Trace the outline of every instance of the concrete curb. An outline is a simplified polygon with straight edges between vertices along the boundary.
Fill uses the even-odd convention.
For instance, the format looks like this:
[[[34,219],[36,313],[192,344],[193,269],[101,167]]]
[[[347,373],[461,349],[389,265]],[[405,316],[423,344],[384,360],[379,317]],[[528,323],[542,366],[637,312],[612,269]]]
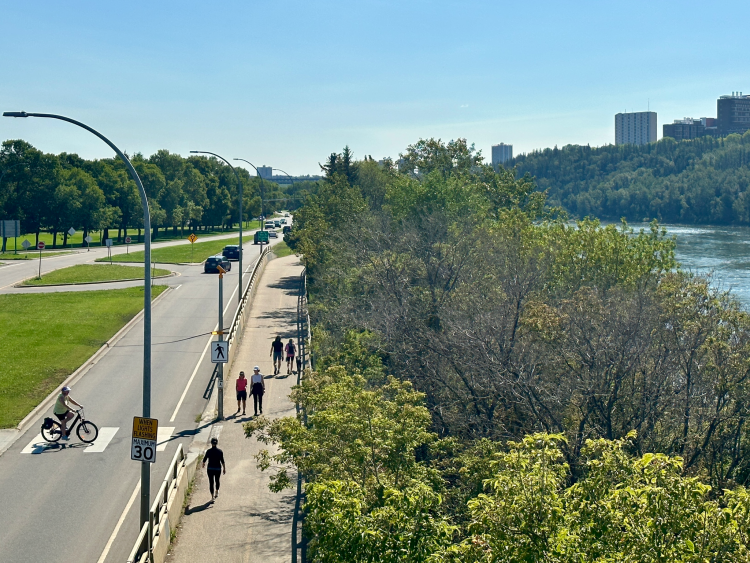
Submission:
[[[141,311],[104,344],[83,364],[74,372],[58,385],[56,389],[52,392],[19,423],[16,429],[7,429],[5,430],[15,431],[17,435],[12,438],[0,441],[0,456],[21,436],[30,424],[42,411],[47,409],[56,399],[60,387],[67,385],[71,385],[77,381],[110,350],[111,346],[124,337],[127,332],[143,318],[143,309]],[[161,294],[152,300],[152,308],[172,289],[167,286],[167,289]]]
[[[114,280],[110,280],[86,282],[70,283],[50,284],[28,285],[24,285],[24,282],[30,279],[36,279],[31,277],[23,280],[12,287],[27,289],[42,287],[56,287],[67,286],[88,285],[92,285],[110,283],[114,283],[143,280],[145,278],[131,278]],[[157,276],[150,278],[153,280],[166,278],[182,275],[178,272],[172,272],[167,275]]]

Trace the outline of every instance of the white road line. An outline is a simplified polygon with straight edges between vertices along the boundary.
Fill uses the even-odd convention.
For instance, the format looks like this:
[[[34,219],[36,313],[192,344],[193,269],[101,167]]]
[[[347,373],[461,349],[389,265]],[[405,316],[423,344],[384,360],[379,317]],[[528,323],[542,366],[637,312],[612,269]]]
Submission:
[[[104,563],[114,541],[122,525],[140,490],[140,481],[136,486],[129,500],[116,525],[106,545],[97,562],[98,563]]]
[[[202,353],[196,365],[192,374],[187,383],[172,415],[169,420],[170,423],[174,421],[181,406],[184,400],[192,382],[195,377],[210,346],[213,336],[210,336]],[[232,303],[234,295],[236,294],[238,287],[236,287],[229,299],[229,301],[224,311],[225,314]],[[214,329],[214,331],[218,330],[218,322]]]
[[[157,436],[157,446],[156,451],[162,451],[166,450],[175,427],[158,427]]]
[[[102,427],[99,431],[96,441],[90,446],[84,449],[84,453],[99,453],[104,451],[116,434],[120,427]]]
[[[43,438],[41,432],[19,453],[24,454],[39,454],[49,447],[55,446],[50,443]]]

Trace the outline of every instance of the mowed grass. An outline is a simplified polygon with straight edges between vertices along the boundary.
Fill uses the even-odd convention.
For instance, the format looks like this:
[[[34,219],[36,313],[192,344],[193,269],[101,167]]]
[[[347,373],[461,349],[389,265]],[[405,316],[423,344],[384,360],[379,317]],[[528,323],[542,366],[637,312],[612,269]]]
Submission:
[[[28,253],[24,251],[22,254],[19,250],[19,254],[14,254],[7,252],[4,254],[0,254],[0,260],[6,261],[19,260],[39,260],[39,252],[37,251]],[[42,259],[48,258],[61,255],[72,254],[72,252],[50,252],[42,251]]]
[[[50,293],[22,295],[0,295],[0,324],[3,328],[4,336],[0,341],[0,428],[14,427],[37,405],[143,308],[143,288],[129,288],[103,291]],[[157,285],[152,289],[154,298],[160,294],[166,287]]]
[[[112,264],[95,265],[91,264],[80,264],[56,270],[42,275],[41,279],[33,278],[25,281],[24,285],[33,286],[55,284],[80,283],[102,282],[120,280],[144,279],[144,267],[128,266]],[[162,276],[169,275],[172,271],[158,268],[153,271],[152,276]]]
[[[203,242],[197,242],[192,245],[194,247],[191,254],[191,244],[178,245],[164,248],[158,248],[152,249],[152,261],[158,263],[200,263],[210,256],[221,253],[222,249],[228,245],[237,244],[237,240],[233,239],[223,239]],[[112,262],[131,262],[142,263],[144,260],[144,251],[140,251],[123,254],[119,254],[112,257]],[[248,241],[252,246],[253,234],[243,238],[243,247],[246,254]],[[108,262],[109,258],[98,258],[96,262]]]
[[[285,241],[282,240],[281,242],[273,246],[272,249],[273,253],[279,258],[294,254],[294,251],[287,245]]]

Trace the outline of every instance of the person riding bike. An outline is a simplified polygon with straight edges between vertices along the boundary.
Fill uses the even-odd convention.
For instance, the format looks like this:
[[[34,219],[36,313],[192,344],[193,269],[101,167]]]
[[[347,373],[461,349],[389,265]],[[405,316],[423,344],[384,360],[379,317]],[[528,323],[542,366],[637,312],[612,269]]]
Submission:
[[[67,422],[75,416],[69,405],[71,403],[83,409],[83,405],[75,401],[70,395],[71,388],[65,385],[58,396],[54,406],[53,412],[61,422],[61,438],[66,441],[69,440],[69,433],[66,429]]]

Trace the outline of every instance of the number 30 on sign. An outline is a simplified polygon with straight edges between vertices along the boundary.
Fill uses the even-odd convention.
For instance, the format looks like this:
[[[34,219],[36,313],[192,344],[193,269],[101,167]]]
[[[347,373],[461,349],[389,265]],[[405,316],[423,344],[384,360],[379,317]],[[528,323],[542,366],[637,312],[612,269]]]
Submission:
[[[144,462],[155,463],[156,459],[156,447],[158,428],[158,420],[154,419],[139,417],[134,417],[133,422],[133,429],[131,447],[131,459]]]

